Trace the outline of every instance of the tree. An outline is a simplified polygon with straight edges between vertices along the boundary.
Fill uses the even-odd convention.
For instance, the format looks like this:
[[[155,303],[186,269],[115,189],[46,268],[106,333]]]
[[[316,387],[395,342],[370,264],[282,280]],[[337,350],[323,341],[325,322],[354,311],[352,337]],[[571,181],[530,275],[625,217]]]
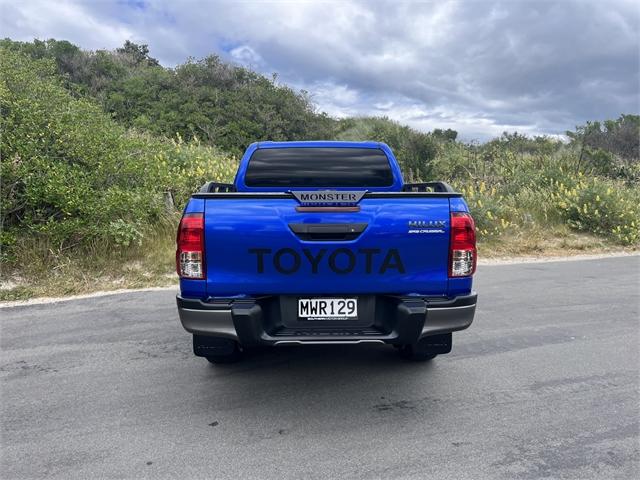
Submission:
[[[598,173],[635,179],[640,175],[640,115],[622,114],[618,119],[612,120],[587,122],[585,125],[577,126],[574,132],[566,131],[567,135],[570,139],[571,144],[577,145],[581,152],[575,169],[589,168]]]
[[[156,59],[149,56],[149,49],[147,44],[138,44],[134,43],[129,40],[126,40],[123,47],[117,48],[116,52],[129,60],[133,66],[139,66],[143,65],[148,66],[157,66],[160,64]]]
[[[441,129],[435,129],[432,134],[435,138],[440,140],[447,141],[452,141],[452,142],[456,140],[458,133],[457,131],[450,129],[443,130]]]

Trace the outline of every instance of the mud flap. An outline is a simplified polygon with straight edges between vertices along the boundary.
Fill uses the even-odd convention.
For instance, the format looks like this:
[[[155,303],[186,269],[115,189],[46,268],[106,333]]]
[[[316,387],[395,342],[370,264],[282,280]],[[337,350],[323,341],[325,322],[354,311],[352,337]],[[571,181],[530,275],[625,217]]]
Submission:
[[[226,355],[231,355],[237,348],[235,341],[226,338],[197,335],[193,335],[193,349],[195,356],[204,357]]]
[[[452,333],[443,333],[445,334],[432,335],[424,337],[420,340],[418,344],[421,351],[424,349],[424,351],[430,354],[446,354],[451,352],[452,348]]]

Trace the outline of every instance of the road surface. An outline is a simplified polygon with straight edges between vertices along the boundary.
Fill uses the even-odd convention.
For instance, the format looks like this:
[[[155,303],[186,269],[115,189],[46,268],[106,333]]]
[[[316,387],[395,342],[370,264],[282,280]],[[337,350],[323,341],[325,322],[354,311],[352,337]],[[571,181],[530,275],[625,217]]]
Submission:
[[[480,302],[475,322],[469,330],[454,335],[454,352],[423,365],[401,360],[393,348],[383,345],[290,347],[255,352],[244,363],[216,368],[191,354],[190,336],[179,325],[172,291],[138,292],[48,304],[1,309],[2,454],[0,478],[285,478],[457,478],[638,478],[640,466],[638,407],[639,397],[639,292],[640,256],[582,261],[481,267],[476,283]]]

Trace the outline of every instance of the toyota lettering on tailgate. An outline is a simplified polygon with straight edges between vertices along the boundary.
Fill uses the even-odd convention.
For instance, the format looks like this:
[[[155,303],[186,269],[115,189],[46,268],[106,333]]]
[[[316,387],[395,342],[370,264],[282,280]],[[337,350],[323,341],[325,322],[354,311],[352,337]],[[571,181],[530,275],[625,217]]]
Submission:
[[[333,250],[321,249],[315,253],[308,249],[302,249],[301,253],[291,248],[284,248],[274,251],[268,248],[249,248],[248,253],[256,256],[256,271],[260,274],[265,273],[265,268],[268,263],[273,265],[275,271],[287,275],[296,273],[302,268],[308,268],[312,274],[318,274],[322,264],[326,265],[333,272],[337,274],[348,274],[355,270],[358,265],[364,265],[365,274],[384,274],[392,270],[405,274],[405,269],[400,255],[397,249],[391,249],[385,250],[373,248],[361,248],[355,251],[345,248],[338,248]]]

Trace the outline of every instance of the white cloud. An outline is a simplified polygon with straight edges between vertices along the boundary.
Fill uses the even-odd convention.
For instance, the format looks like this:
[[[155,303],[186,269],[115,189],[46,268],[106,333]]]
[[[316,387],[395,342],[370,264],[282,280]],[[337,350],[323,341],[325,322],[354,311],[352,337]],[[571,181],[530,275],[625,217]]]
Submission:
[[[247,66],[251,68],[255,68],[263,65],[262,57],[249,46],[245,45],[242,45],[231,50],[230,53],[232,59],[236,62],[243,65]]]
[[[351,89],[345,85],[338,85],[328,82],[318,82],[309,86],[301,85],[298,89],[304,89],[310,92],[312,100],[318,105],[322,105],[322,110],[334,117],[341,118],[360,114],[358,107],[362,102],[358,91]]]
[[[2,35],[17,40],[31,40],[35,38],[46,39],[50,38],[65,39],[79,38],[84,42],[80,45],[86,49],[113,48],[122,44],[126,39],[135,38],[134,30],[116,22],[107,22],[95,16],[90,10],[91,4],[84,4],[67,0],[50,1],[42,0],[25,0],[21,2],[3,0],[0,4],[0,22]]]

